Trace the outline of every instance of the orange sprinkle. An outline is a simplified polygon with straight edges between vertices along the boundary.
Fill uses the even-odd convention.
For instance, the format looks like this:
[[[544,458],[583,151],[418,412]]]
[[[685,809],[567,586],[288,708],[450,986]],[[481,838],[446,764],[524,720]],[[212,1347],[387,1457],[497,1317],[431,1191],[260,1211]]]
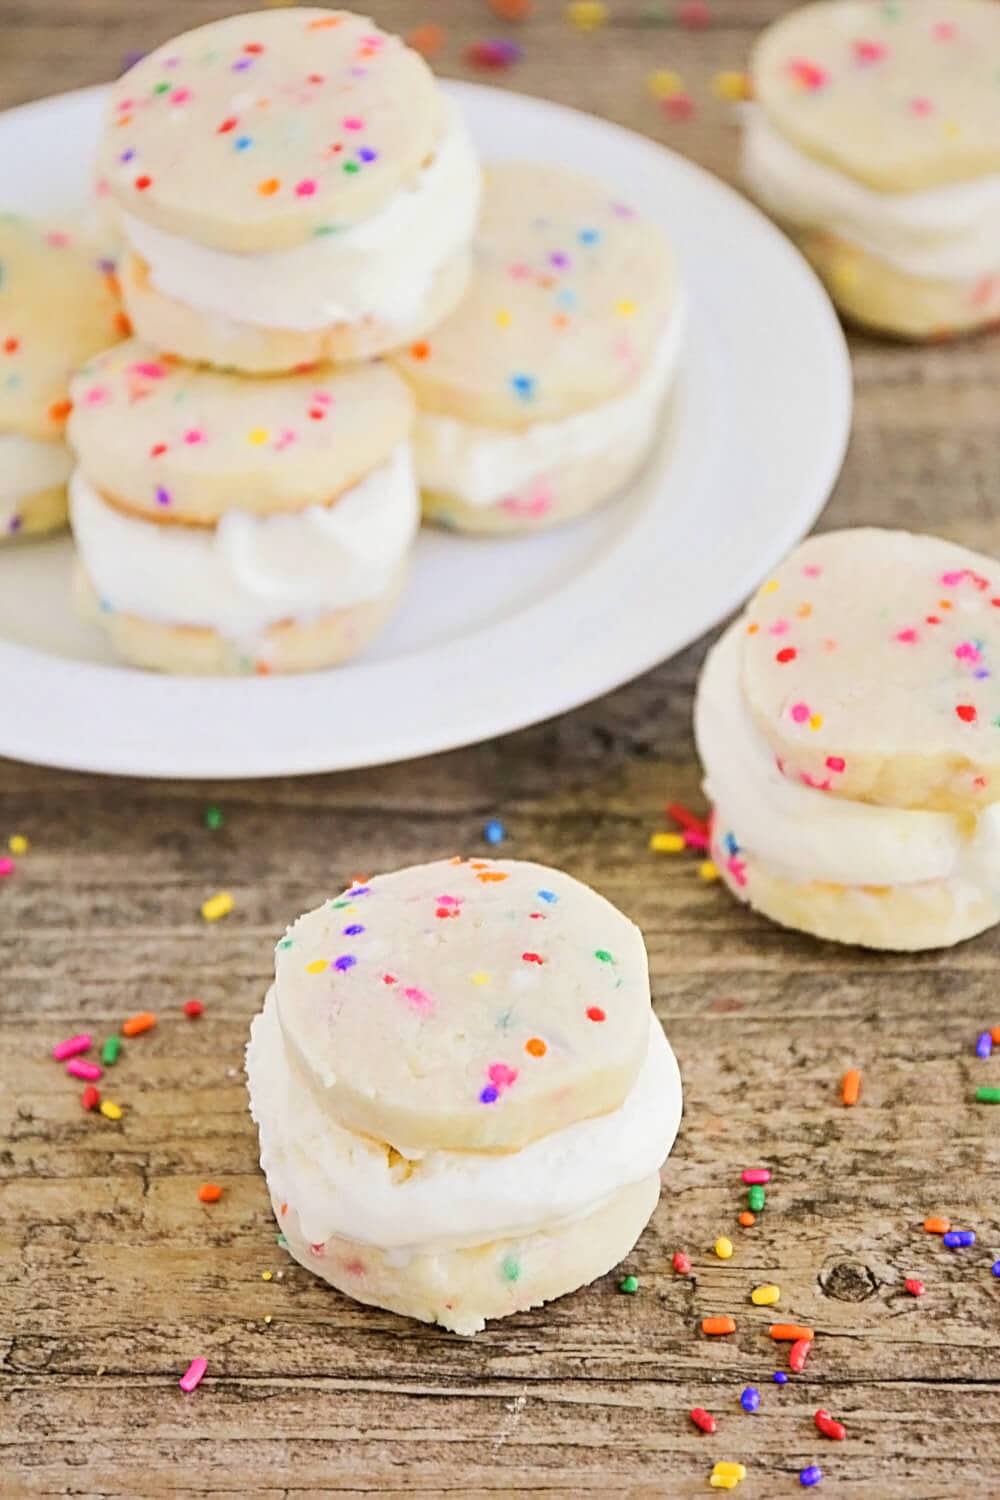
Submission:
[[[445,32],[443,28],[433,23],[425,23],[414,28],[406,34],[405,39],[407,45],[427,59],[431,58],[440,52],[445,42]]]
[[[525,1050],[531,1055],[537,1057],[541,1057],[545,1055],[547,1051],[546,1043],[541,1038],[533,1037],[528,1040],[525,1044]]]
[[[814,1330],[808,1327],[794,1324],[779,1324],[770,1325],[769,1332],[772,1339],[778,1341],[797,1341],[801,1340],[812,1341],[815,1337]]]
[[[534,0],[489,0],[490,7],[499,18],[512,22],[520,21],[528,18],[532,14]]]
[[[331,29],[339,25],[341,20],[341,16],[326,16],[311,20],[308,24],[307,29],[312,30]]]
[[[742,1211],[738,1217],[738,1222],[744,1227],[752,1227],[756,1222],[754,1213],[747,1211]]]
[[[506,872],[490,871],[481,871],[476,878],[482,883],[498,883],[504,881],[508,878]]]
[[[265,196],[270,196],[276,193],[280,185],[279,179],[273,177],[264,180],[259,183],[257,189],[259,194]]]
[[[198,1190],[198,1197],[201,1202],[206,1203],[214,1203],[219,1201],[222,1195],[222,1189],[218,1185],[211,1183],[205,1183],[200,1186]]]
[[[409,352],[414,359],[422,361],[429,357],[430,351],[430,346],[428,342],[424,341],[418,341],[411,345]]]
[[[992,1042],[996,1045],[1000,1045],[1000,1026],[991,1029],[990,1033]]]
[[[727,1335],[736,1331],[736,1321],[730,1316],[717,1316],[703,1319],[702,1324],[702,1331],[707,1335]]]
[[[842,1084],[842,1098],[844,1105],[849,1107],[856,1104],[859,1097],[861,1085],[861,1072],[856,1069],[849,1069],[844,1076]]]
[[[939,1216],[931,1216],[925,1219],[923,1226],[924,1230],[929,1233],[942,1234],[949,1232],[951,1228],[951,1222],[947,1217]]]
[[[61,399],[51,404],[49,408],[49,416],[52,421],[57,422],[65,421],[72,409],[72,402],[68,399]]]
[[[155,1027],[157,1019],[153,1013],[145,1012],[136,1014],[125,1021],[121,1028],[122,1034],[130,1038],[141,1034]]]

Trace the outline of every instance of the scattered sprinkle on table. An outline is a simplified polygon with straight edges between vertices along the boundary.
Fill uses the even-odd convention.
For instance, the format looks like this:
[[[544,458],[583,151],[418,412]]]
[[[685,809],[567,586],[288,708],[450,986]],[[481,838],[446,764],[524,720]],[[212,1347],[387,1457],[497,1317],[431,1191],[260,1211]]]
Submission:
[[[130,1038],[140,1035],[155,1027],[157,1019],[154,1013],[142,1012],[132,1016],[123,1023],[121,1029],[124,1036]]]
[[[1000,1278],[1000,1258],[994,1262],[991,1268],[992,1275],[995,1277]]]
[[[102,1048],[101,1057],[102,1064],[106,1066],[112,1066],[117,1062],[121,1047],[121,1039],[116,1035],[111,1035],[105,1041]]]
[[[225,817],[220,807],[214,804],[210,804],[205,810],[203,816],[204,825],[211,830],[216,831],[222,828],[225,822]]]
[[[756,1222],[755,1216],[751,1211],[743,1210],[738,1216],[738,1221],[742,1227],[752,1227]]]
[[[180,1378],[178,1384],[185,1393],[189,1393],[195,1390],[205,1375],[207,1368],[207,1359],[199,1357],[192,1360],[187,1370]]]
[[[750,1291],[751,1300],[754,1305],[761,1306],[769,1306],[777,1304],[780,1300],[780,1287],[775,1284],[764,1284]]]
[[[190,1019],[196,1019],[202,1015],[204,1011],[204,1005],[199,999],[190,999],[183,1004],[183,1013]]]
[[[814,1330],[806,1326],[788,1323],[771,1324],[768,1331],[771,1338],[776,1341],[787,1341],[792,1342],[800,1340],[812,1340],[815,1336]]]
[[[113,1121],[121,1120],[122,1115],[122,1111],[120,1106],[112,1101],[108,1100],[103,1100],[100,1104],[100,1113],[106,1118]]]
[[[832,1418],[830,1414],[823,1409],[817,1409],[814,1418],[816,1426],[821,1433],[832,1440],[841,1441],[846,1439],[846,1428],[842,1423]]]
[[[703,1318],[701,1326],[703,1332],[710,1336],[721,1336],[731,1334],[736,1331],[736,1322],[731,1316],[715,1316]]]
[[[81,1095],[81,1104],[84,1110],[91,1111],[95,1109],[100,1103],[100,1095],[98,1090],[92,1085],[88,1085],[83,1091]]]
[[[766,1201],[766,1195],[764,1187],[760,1184],[753,1184],[748,1190],[748,1208],[755,1213],[761,1212],[764,1209]]]
[[[492,845],[496,845],[504,841],[506,837],[506,831],[503,823],[497,819],[491,819],[486,824],[483,831],[483,835],[487,843]]]
[[[0,858],[0,877],[6,877],[12,875],[16,868],[14,860],[5,856]]]
[[[977,1102],[988,1104],[1000,1104],[1000,1087],[984,1086],[977,1088],[975,1097]]]
[[[771,1179],[771,1173],[769,1169],[761,1168],[750,1168],[742,1170],[742,1181],[749,1186],[756,1185],[763,1185],[769,1183]]]
[[[709,1480],[712,1487],[730,1490],[735,1488],[746,1476],[746,1468],[741,1464],[719,1460],[715,1465]]]
[[[102,1077],[102,1070],[100,1066],[75,1056],[66,1062],[66,1068],[67,1074],[81,1080],[93,1082]]]
[[[28,851],[30,846],[27,838],[23,834],[12,834],[8,840],[8,848],[11,854],[17,856],[24,856]]]
[[[639,1288],[639,1283],[638,1278],[634,1275],[627,1275],[619,1282],[619,1292],[627,1294],[633,1294],[637,1292]]]
[[[63,1061],[88,1050],[93,1044],[93,1037],[87,1033],[81,1033],[67,1039],[52,1048],[52,1057],[58,1061]]]
[[[788,1357],[788,1363],[791,1370],[795,1373],[802,1373],[811,1351],[812,1341],[807,1338],[799,1338],[790,1346]]]
[[[991,1032],[985,1031],[977,1037],[975,1049],[976,1054],[980,1059],[985,1060],[991,1056],[993,1048],[993,1041]]]
[[[534,6],[534,0],[489,0],[490,9],[500,18],[510,22],[518,22],[528,19],[532,13]]]
[[[905,1290],[912,1296],[918,1298],[925,1294],[926,1288],[923,1282],[916,1278],[907,1278],[904,1283]]]
[[[233,909],[235,904],[233,896],[228,892],[220,892],[202,902],[201,909],[201,915],[205,921],[214,922],[228,915]]]
[[[842,1083],[842,1100],[845,1106],[851,1107],[857,1103],[860,1094],[861,1082],[861,1072],[856,1069],[849,1069],[844,1075]]]
[[[823,1474],[818,1465],[809,1465],[800,1472],[799,1478],[800,1484],[804,1487],[813,1487],[819,1484],[823,1478]]]
[[[571,0],[566,9],[567,18],[574,25],[584,31],[591,31],[604,25],[608,19],[608,7],[600,0]]]
[[[663,853],[682,853],[686,846],[684,837],[681,833],[667,832],[656,832],[651,835],[649,841],[649,848],[652,852]]]
[[[785,1385],[788,1381],[788,1376],[786,1372],[782,1370],[774,1371],[773,1380],[777,1385]]]
[[[683,91],[684,85],[681,76],[676,71],[668,69],[656,69],[647,75],[646,86],[653,99],[662,100],[671,97]]]
[[[958,1249],[970,1247],[976,1243],[976,1233],[968,1229],[968,1231],[950,1231],[943,1235],[943,1244],[950,1249]]]
[[[751,83],[749,78],[745,73],[733,70],[725,70],[715,74],[712,80],[712,89],[715,96],[723,101],[736,102],[751,98]]]
[[[740,1403],[743,1410],[750,1414],[755,1413],[759,1409],[761,1402],[761,1393],[756,1387],[748,1386],[741,1391],[740,1399]]]
[[[696,1407],[689,1412],[691,1422],[702,1431],[709,1434],[715,1433],[717,1426],[716,1418],[704,1408]]]
[[[677,1250],[672,1257],[672,1264],[674,1271],[680,1274],[688,1274],[691,1270],[691,1260],[684,1252]]]
[[[707,882],[715,881],[719,879],[719,872],[714,862],[709,859],[700,863],[698,867],[698,874],[700,879]]]
[[[273,1281],[273,1272],[268,1270],[261,1273],[261,1279],[267,1282]]]
[[[924,1220],[923,1228],[926,1232],[937,1234],[946,1234],[951,1228],[951,1223],[950,1219],[940,1216],[930,1216]]]
[[[425,23],[414,28],[407,33],[405,39],[407,45],[427,59],[431,58],[438,54],[446,43],[446,32],[442,27],[433,23]]]
[[[732,1242],[728,1237],[720,1236],[715,1242],[714,1247],[714,1251],[717,1257],[721,1259],[727,1259],[732,1258],[734,1251],[734,1247]]]
[[[211,1183],[203,1183],[198,1190],[198,1198],[203,1203],[209,1204],[218,1202],[221,1198],[222,1194],[222,1189],[218,1185]]]

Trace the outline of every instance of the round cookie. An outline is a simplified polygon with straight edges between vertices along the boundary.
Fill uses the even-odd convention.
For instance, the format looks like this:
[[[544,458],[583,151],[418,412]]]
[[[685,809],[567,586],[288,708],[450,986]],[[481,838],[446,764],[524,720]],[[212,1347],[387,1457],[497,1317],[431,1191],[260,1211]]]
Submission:
[[[626,482],[644,460],[659,427],[665,397],[678,364],[683,318],[673,259],[661,231],[597,182],[544,165],[501,161],[488,168],[470,288],[457,310],[429,335],[395,357],[396,366],[412,386],[420,408],[413,443],[426,514],[449,525],[481,531],[519,530],[569,519],[600,502]]]
[[[785,775],[831,795],[895,807],[974,811],[1000,797],[1000,564],[940,538],[863,528],[807,538],[760,589],[746,610],[742,680],[749,713],[781,762]]]
[[[325,367],[297,375],[252,381],[154,356],[145,345],[132,341],[95,358],[73,381],[75,406],[69,432],[80,463],[71,483],[71,515],[81,564],[75,592],[83,614],[97,618],[123,658],[137,665],[178,672],[299,671],[338,664],[367,644],[390,613],[402,588],[420,513],[407,439],[413,403],[403,383],[386,366]]]
[[[97,247],[72,231],[7,213],[0,215],[0,539],[55,530],[66,523],[66,485],[73,463],[62,436],[70,407],[69,387],[71,372],[90,355],[121,338],[126,329],[116,291],[113,263],[101,257]]]
[[[864,324],[905,337],[922,338],[962,332],[991,323],[1000,313],[1000,121],[995,105],[995,59],[1000,53],[1000,10],[989,0],[834,1],[793,10],[765,30],[754,49],[751,70],[756,103],[747,110],[743,173],[752,194],[785,226],[816,267],[842,310]]]
[[[635,1081],[648,1044],[649,986],[645,948],[639,930],[604,898],[562,873],[515,861],[455,860],[397,871],[355,887],[293,924],[277,948],[275,999],[286,1039],[327,1087],[331,1110],[345,1127],[392,1143],[398,1149],[515,1149],[569,1123],[618,1108]],[[389,1050],[378,1039],[393,1036]]]
[[[226,18],[191,31],[153,51],[114,85],[98,166],[129,251],[123,266],[123,291],[137,330],[147,341],[183,357],[256,372],[281,371],[321,359],[365,358],[421,335],[461,297],[479,196],[479,165],[457,108],[441,96],[423,58],[361,17],[340,11],[295,8]]]

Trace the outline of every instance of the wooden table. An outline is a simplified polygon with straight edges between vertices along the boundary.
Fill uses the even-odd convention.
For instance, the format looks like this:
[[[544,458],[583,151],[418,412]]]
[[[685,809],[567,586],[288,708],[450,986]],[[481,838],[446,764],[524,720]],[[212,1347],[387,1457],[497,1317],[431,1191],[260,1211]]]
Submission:
[[[860,1500],[1000,1495],[999,1283],[989,1273],[1000,1242],[997,1118],[969,1101],[990,1068],[973,1057],[974,1035],[1000,1020],[997,931],[947,953],[883,958],[797,938],[755,918],[695,874],[695,861],[647,852],[667,798],[700,799],[689,717],[702,645],[617,693],[562,719],[485,746],[374,772],[219,787],[101,779],[6,764],[0,770],[0,836],[23,830],[33,847],[0,891],[4,1269],[0,1284],[4,1495],[195,1496],[526,1495],[684,1497],[704,1494],[716,1458],[743,1460],[747,1500],[798,1494],[797,1471],[812,1461],[827,1470],[821,1494]],[[497,815],[511,835],[502,852],[554,863],[595,884],[643,925],[650,951],[655,1001],[685,1074],[686,1117],[656,1217],[630,1260],[640,1293],[620,1296],[615,1276],[539,1312],[513,1318],[468,1341],[349,1302],[294,1265],[277,1246],[240,1074],[247,1023],[262,998],[280,928],[356,873],[484,847],[482,827]],[[506,27],[474,0],[383,0],[376,18],[393,31],[433,21],[448,32],[437,66],[462,76],[468,42],[511,33],[525,46],[523,62],[496,82],[577,105],[644,131],[731,177],[736,139],[730,107],[712,98],[712,75],[742,66],[753,31],[783,7],[771,0],[715,0],[708,31],[663,26],[664,7],[612,1],[613,24],[586,36],[551,2],[524,28]],[[823,525],[913,525],[1000,553],[999,343],[995,337],[930,350],[896,347],[856,337],[857,416],[850,456]],[[0,89],[4,105],[106,77],[125,55],[228,8],[195,0],[0,0]],[[131,1043],[108,1081],[125,1114],[118,1124],[87,1115],[47,1053],[56,1040],[84,1026],[103,1036],[142,1008],[159,1014],[157,1030]],[[782,1310],[819,1331],[806,1374],[779,1393],[770,1376],[779,1364],[747,1292],[768,1278],[782,1285]],[[763,1161],[776,1172],[766,1212],[751,1231],[737,1229],[742,1166]],[[680,72],[696,111],[685,121],[667,118],[644,88],[652,67]],[[929,1211],[978,1229],[978,1249],[953,1256],[920,1226]],[[200,921],[200,901],[223,887],[236,894],[236,911],[216,926]],[[210,1373],[196,1396],[182,1396],[176,1380],[195,1354],[207,1355]],[[833,1445],[812,1426],[819,1405],[846,1421],[850,1440]],[[850,1063],[864,1070],[862,1103],[845,1111],[837,1084]],[[710,1342],[697,1332],[702,1315],[736,1315],[737,1336]],[[697,1404],[720,1415],[716,1437],[699,1436],[686,1415]],[[763,1389],[761,1413],[744,1416],[737,1397],[747,1382]],[[197,1186],[208,1178],[225,1187],[218,1206],[199,1204]],[[201,810],[217,799],[226,827],[209,833]],[[721,1232],[738,1242],[728,1263],[709,1252]],[[670,1270],[676,1246],[693,1256],[690,1278]],[[193,993],[207,1008],[194,1024],[180,1010]],[[909,1274],[927,1282],[920,1302],[902,1290]]]

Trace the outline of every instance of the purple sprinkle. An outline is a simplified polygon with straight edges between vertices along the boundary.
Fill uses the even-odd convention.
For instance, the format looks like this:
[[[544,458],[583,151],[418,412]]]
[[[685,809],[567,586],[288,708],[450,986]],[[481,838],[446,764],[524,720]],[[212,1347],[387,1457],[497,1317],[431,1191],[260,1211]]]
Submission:
[[[165,506],[171,504],[171,497],[169,491],[165,488],[157,485],[155,493],[156,500],[158,504]]]
[[[365,930],[362,924],[351,924],[343,929],[343,935],[350,936],[356,936],[362,934]]]
[[[344,972],[356,965],[357,961],[356,957],[348,954],[339,956],[335,961],[333,966],[336,971]]]
[[[105,274],[113,274],[117,268],[117,262],[112,258],[102,258],[97,261],[97,266],[100,271]]]
[[[370,893],[370,886],[356,886],[347,892],[348,897],[357,897]]]
[[[986,1059],[990,1057],[993,1049],[993,1044],[990,1032],[984,1032],[978,1036],[975,1049],[976,1055],[981,1059]]]
[[[253,57],[245,57],[237,60],[232,66],[232,71],[244,71],[252,65]]]
[[[558,251],[550,254],[548,258],[551,265],[558,268],[566,268],[569,264],[569,258],[563,251]]]
[[[134,159],[136,154],[135,149],[130,147],[119,155],[119,161],[122,163],[126,163]]]
[[[146,56],[146,52],[139,50],[130,50],[123,55],[122,62],[122,72],[128,71]]]
[[[357,154],[360,160],[364,162],[371,162],[377,159],[378,152],[371,147],[365,146],[359,149]]]
[[[617,217],[629,219],[635,217],[635,210],[628,205],[620,202],[612,202],[610,206],[613,212]]]
[[[368,69],[358,66],[350,68],[350,76],[359,78],[367,76]]]
[[[21,528],[23,523],[21,515],[14,515],[10,520],[8,524],[8,531],[11,533],[17,533]]]
[[[487,1104],[495,1103],[499,1095],[499,1091],[495,1085],[489,1084],[482,1089],[480,1096],[480,1102]]]

